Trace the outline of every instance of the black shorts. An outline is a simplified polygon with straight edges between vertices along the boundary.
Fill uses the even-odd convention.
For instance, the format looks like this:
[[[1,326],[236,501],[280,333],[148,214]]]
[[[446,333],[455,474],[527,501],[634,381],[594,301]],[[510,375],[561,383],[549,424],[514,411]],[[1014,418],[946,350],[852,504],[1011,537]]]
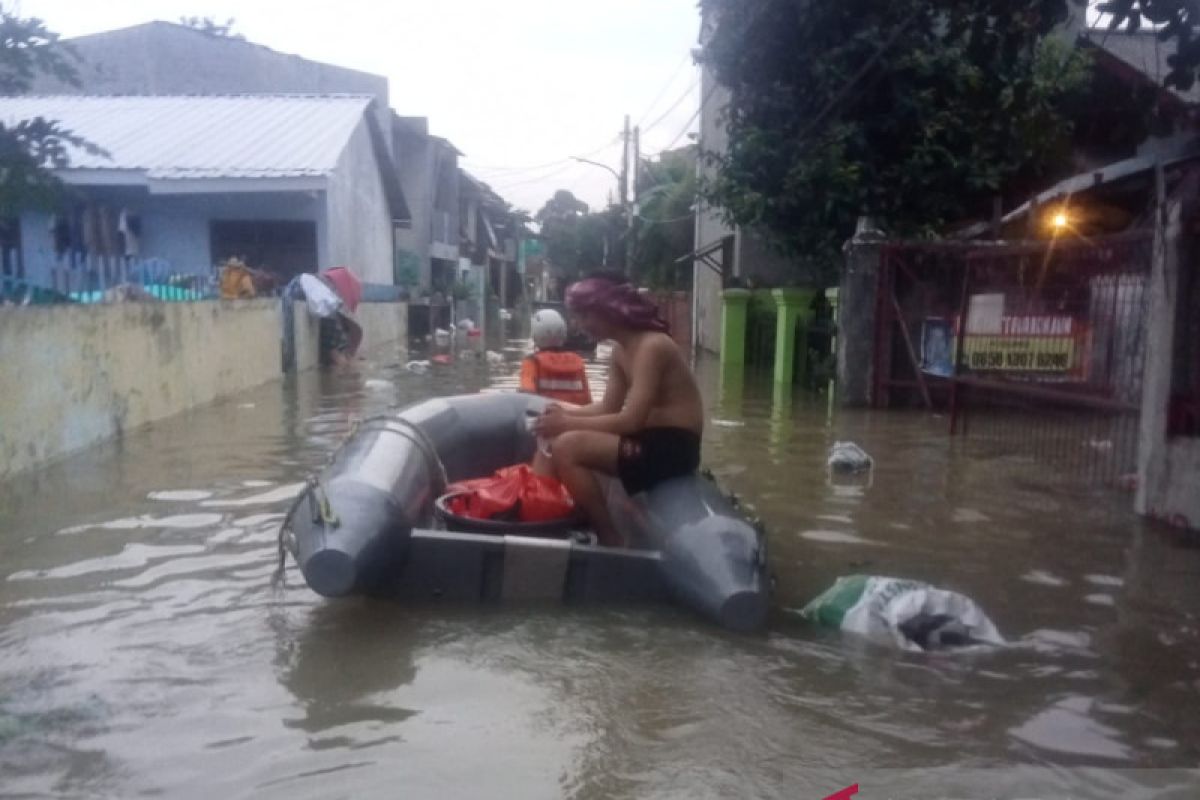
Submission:
[[[668,479],[693,473],[699,468],[701,437],[697,433],[686,429],[669,427],[647,428],[635,434],[621,437],[617,462],[617,473],[627,493],[631,495],[648,490]]]

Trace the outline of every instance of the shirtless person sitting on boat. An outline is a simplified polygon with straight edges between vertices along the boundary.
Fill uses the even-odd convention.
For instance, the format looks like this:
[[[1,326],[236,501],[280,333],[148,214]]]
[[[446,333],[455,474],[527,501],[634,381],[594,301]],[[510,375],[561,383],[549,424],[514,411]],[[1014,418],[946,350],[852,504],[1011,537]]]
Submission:
[[[573,409],[553,404],[534,424],[534,433],[551,441],[551,459],[538,459],[539,469],[552,469],[590,520],[601,543],[620,546],[625,541],[614,525],[595,472],[618,476],[629,495],[644,491],[670,478],[690,474],[699,467],[703,412],[702,400],[694,376],[653,303],[641,295],[622,275],[599,274],[569,286],[565,302],[586,332],[597,340],[614,341],[606,390],[602,401]]]

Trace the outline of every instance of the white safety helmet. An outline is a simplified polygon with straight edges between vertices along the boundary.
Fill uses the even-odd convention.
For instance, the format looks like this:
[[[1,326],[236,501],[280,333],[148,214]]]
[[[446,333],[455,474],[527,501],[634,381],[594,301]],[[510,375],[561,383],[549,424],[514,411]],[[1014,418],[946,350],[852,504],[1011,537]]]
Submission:
[[[542,349],[562,346],[567,338],[567,327],[563,318],[557,311],[550,309],[543,309],[538,311],[532,316],[531,333],[534,344],[537,348]]]

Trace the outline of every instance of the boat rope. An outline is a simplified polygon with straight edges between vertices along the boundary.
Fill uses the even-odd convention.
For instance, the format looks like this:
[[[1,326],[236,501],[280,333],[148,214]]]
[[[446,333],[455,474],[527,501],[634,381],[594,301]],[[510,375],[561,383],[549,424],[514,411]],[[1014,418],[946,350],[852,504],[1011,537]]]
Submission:
[[[356,422],[352,431],[356,432],[361,429],[373,430],[395,434],[410,441],[422,452],[428,469],[435,482],[435,497],[443,494],[450,482],[444,465],[437,452],[436,447],[425,431],[417,424],[402,417],[391,415],[378,415]],[[379,422],[385,423],[381,426],[368,428],[367,426]],[[399,425],[400,429],[391,426]]]
[[[285,515],[277,536],[277,566],[271,580],[272,586],[278,587],[286,585],[286,560],[287,554],[290,549],[294,550],[295,542],[295,535],[291,528],[291,521],[294,514],[302,502],[309,498],[319,483],[317,477],[308,477],[305,482],[305,488],[294,498]]]
[[[449,484],[448,475],[433,443],[423,429],[415,423],[402,417],[385,414],[354,420],[343,444],[361,431],[366,430],[391,433],[406,439],[416,446],[421,453],[435,485],[434,497],[444,493]],[[295,533],[291,528],[291,520],[302,502],[308,500],[313,523],[322,523],[330,529],[340,526],[340,519],[334,511],[319,479],[315,476],[307,479],[305,489],[297,496],[288,510],[278,532],[277,542],[278,562],[271,584],[278,586],[285,584],[287,553],[295,550]],[[332,464],[342,447],[338,447],[330,456],[329,463]]]

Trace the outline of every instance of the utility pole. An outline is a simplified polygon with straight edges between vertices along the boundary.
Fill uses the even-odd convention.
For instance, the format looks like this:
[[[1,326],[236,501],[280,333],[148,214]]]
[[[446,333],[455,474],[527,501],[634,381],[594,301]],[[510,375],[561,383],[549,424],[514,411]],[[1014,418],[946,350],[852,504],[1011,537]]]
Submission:
[[[630,118],[627,113],[624,118],[624,126],[622,136],[623,148],[621,169],[619,179],[619,187],[620,201],[625,219],[625,229],[626,247],[624,251],[624,268],[627,274],[631,267],[628,259],[629,247],[629,238],[631,231],[631,212],[629,200],[629,154],[631,140],[630,125]]]
[[[627,242],[626,255],[627,271],[631,278],[635,278],[634,274],[636,247],[636,224],[638,189],[638,180],[640,168],[640,127],[635,127],[633,131],[633,150],[631,196],[627,211],[627,228],[626,232]]]

